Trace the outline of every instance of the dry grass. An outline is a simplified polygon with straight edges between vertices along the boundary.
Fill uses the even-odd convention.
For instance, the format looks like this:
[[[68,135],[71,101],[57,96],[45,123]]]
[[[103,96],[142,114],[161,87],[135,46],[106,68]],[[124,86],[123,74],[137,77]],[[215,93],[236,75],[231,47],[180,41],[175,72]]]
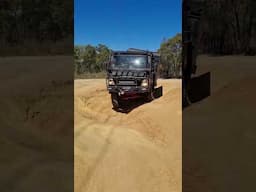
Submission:
[[[23,44],[13,45],[14,46],[6,45],[2,45],[0,49],[0,56],[6,56],[4,57],[13,56],[28,56],[57,55],[68,55],[73,56],[73,37],[69,37],[69,38],[59,41],[55,42],[49,41],[44,41],[40,42],[33,40],[26,40]]]
[[[101,72],[97,73],[87,73],[79,74],[75,74],[75,79],[105,79],[106,77],[106,72]]]

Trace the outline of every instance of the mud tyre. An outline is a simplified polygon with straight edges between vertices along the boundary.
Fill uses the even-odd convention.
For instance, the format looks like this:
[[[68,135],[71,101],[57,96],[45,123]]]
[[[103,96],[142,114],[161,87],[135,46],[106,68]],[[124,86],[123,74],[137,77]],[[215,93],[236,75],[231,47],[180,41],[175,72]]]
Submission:
[[[150,92],[146,94],[146,101],[149,102],[150,102],[155,99],[154,94],[154,89],[150,90]]]
[[[114,93],[111,94],[111,98],[112,104],[114,109],[116,109],[120,108],[121,104],[120,97],[119,98],[118,94]]]

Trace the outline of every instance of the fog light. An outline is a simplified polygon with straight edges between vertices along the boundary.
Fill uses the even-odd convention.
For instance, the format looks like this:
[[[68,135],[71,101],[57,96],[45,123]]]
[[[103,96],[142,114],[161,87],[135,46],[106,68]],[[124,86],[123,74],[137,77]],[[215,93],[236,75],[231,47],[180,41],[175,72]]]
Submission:
[[[148,81],[149,80],[145,79],[143,80],[142,81],[141,86],[144,87],[148,87]]]
[[[115,83],[113,79],[109,79],[108,81],[108,85],[115,85]]]

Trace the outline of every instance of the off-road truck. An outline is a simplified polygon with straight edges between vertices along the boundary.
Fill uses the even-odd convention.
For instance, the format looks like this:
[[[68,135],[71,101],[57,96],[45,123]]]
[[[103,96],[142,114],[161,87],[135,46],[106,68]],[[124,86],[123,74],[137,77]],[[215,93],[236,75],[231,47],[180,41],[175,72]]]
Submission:
[[[126,51],[113,51],[109,60],[107,63],[106,68],[107,73],[106,82],[107,89],[111,95],[112,104],[114,108],[118,108],[122,106],[127,100],[136,98],[140,97],[144,97],[148,101],[154,100],[154,90],[157,85],[157,65],[161,57],[155,52],[153,52],[131,48]]]

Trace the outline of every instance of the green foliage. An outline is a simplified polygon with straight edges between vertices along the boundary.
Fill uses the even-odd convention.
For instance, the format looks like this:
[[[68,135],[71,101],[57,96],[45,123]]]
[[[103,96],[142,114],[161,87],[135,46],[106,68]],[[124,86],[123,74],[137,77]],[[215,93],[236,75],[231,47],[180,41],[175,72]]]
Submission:
[[[95,65],[96,63],[96,59],[97,53],[95,47],[88,45],[85,48],[85,50],[82,57],[83,59],[83,64],[82,62],[83,69],[81,70],[86,71],[93,72],[97,70],[97,66]]]
[[[5,50],[1,50],[1,54],[8,54],[6,50],[15,50],[19,47],[23,55],[24,54],[32,54],[36,51],[41,51],[46,53],[44,54],[56,54],[65,48],[69,52],[73,41],[71,41],[73,34],[73,1],[53,0],[2,0],[0,3],[0,43],[1,47],[5,47]],[[36,50],[39,46],[42,50]],[[61,46],[59,42],[63,42]]]
[[[95,47],[90,45],[84,46],[75,46],[74,50],[75,68],[75,73],[76,75],[80,75],[84,73],[99,73],[103,71],[104,69],[104,63],[109,59],[111,51],[107,46],[100,44],[99,45]]]
[[[108,61],[109,58],[111,53],[110,49],[108,49],[108,47],[104,45],[100,44],[96,47],[97,54],[96,61],[96,67],[95,71],[98,72],[99,72],[103,69],[104,69],[105,66],[104,65],[105,62]]]
[[[181,59],[182,43],[181,34],[177,34],[177,35],[163,42],[162,43],[159,50],[157,51],[160,53],[161,59],[160,58],[161,62],[159,68],[160,75],[161,77],[170,78],[176,78],[181,77],[181,73],[182,57]]]
[[[86,45],[88,46],[75,46],[74,50],[75,68],[74,66],[75,72],[75,77],[86,78],[91,76],[87,74],[101,74],[99,75],[95,75],[95,77],[103,76],[105,67],[104,63],[108,61],[111,53],[111,50],[105,45],[100,44],[96,46]],[[181,78],[181,34],[178,34],[172,38],[165,40],[161,45],[159,50],[158,50],[161,56],[161,62],[159,68],[160,73],[160,77],[165,78]]]
[[[256,5],[256,0],[208,0],[205,1],[205,5],[200,23],[199,36],[199,48],[201,52],[219,55],[232,54],[251,54],[256,53],[256,29],[256,11],[255,13]]]

